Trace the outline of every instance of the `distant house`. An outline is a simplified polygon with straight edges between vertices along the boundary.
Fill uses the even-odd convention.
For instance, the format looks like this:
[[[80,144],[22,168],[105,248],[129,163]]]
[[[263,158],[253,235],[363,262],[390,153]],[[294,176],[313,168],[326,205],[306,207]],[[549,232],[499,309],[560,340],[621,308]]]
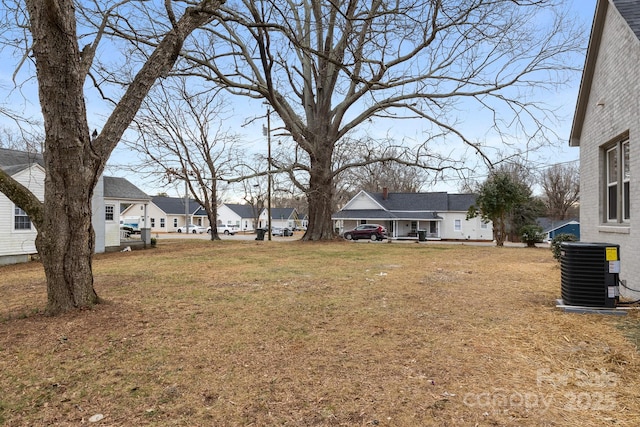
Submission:
[[[538,225],[543,228],[543,233],[545,236],[545,240],[550,241],[556,236],[560,234],[573,234],[578,241],[580,238],[580,225],[579,221],[575,219],[559,220],[551,220],[548,218],[540,218],[536,221]]]
[[[278,228],[288,228],[293,230],[299,222],[297,210],[294,208],[271,208],[271,226]],[[263,209],[260,216],[260,225],[266,227],[267,225],[268,211],[267,209]]]
[[[484,222],[478,217],[466,220],[468,208],[475,203],[476,198],[475,194],[449,194],[445,192],[417,193],[397,193],[389,192],[385,189],[380,193],[361,191],[354,197],[339,211],[331,216],[336,228],[340,233],[365,223],[376,223],[386,227],[389,237],[401,239],[406,238],[418,238],[418,230],[424,230],[427,239],[438,240],[493,240],[493,233],[492,224]]]
[[[92,223],[95,234],[95,253],[101,253],[121,246],[122,242],[117,215],[119,206],[123,201],[130,202],[134,200],[145,201],[149,197],[125,179],[101,176],[95,188],[92,203]],[[4,194],[0,194],[0,230],[0,264],[8,264],[28,261],[33,255],[37,254],[35,243],[37,231],[26,213],[7,198]],[[42,201],[44,200],[44,185],[45,173],[43,160],[41,154],[0,148],[0,168],[31,191]]]
[[[580,149],[580,225],[581,240],[585,242],[600,242],[620,245],[620,279],[626,282],[629,288],[640,290],[640,263],[635,261],[640,250],[640,229],[638,225],[640,200],[640,5],[637,0],[598,0],[570,136],[570,145]],[[624,296],[636,297],[640,294]],[[623,294],[628,291],[621,288]]]
[[[151,199],[152,198],[142,191],[126,179],[119,177],[109,177],[105,176],[103,183],[104,215],[105,231],[105,246],[106,250],[111,250],[108,248],[119,248],[123,241],[127,236],[120,233],[120,212],[123,206],[137,203],[143,205],[143,212],[142,219],[146,218],[144,214]],[[141,228],[146,228],[143,221],[140,225]]]
[[[180,227],[186,225],[188,217],[189,224],[205,227],[209,227],[208,217],[205,210],[193,199],[188,199],[188,203],[185,210],[185,198],[159,196],[155,196],[147,203],[133,203],[125,208],[120,214],[120,219],[124,224],[128,221],[137,220],[141,223],[146,224],[145,211],[147,208],[148,226],[144,228],[149,228],[152,233],[157,232],[175,232]]]
[[[218,223],[236,227],[242,231],[254,231],[256,227],[256,221],[259,215],[255,207],[245,204],[234,204],[226,203],[218,206]]]

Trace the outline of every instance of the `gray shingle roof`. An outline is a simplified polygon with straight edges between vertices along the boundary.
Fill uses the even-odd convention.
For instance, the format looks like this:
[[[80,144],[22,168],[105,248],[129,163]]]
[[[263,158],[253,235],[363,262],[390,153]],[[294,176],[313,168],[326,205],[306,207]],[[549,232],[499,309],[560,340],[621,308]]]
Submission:
[[[640,39],[640,0],[597,0],[596,7],[589,40],[589,44],[586,57],[572,125],[569,137],[569,146],[580,146],[580,142],[588,103],[594,78],[596,63],[598,58],[609,5],[612,4],[618,11],[638,39]],[[636,48],[633,45],[628,48]],[[610,78],[609,75],[604,78]]]
[[[271,210],[271,214],[272,218],[279,219],[279,218],[288,219],[293,219],[293,215],[295,210],[294,208],[272,208]]]
[[[0,148],[0,166],[7,174],[12,175],[31,166],[36,163],[43,167],[44,165],[42,154],[2,148]]]
[[[472,194],[449,194],[445,192],[415,193],[395,193],[389,192],[385,200],[382,193],[368,193],[373,199],[387,210],[392,211],[467,211],[471,205],[475,204],[476,195]]]
[[[244,204],[234,204],[226,203],[224,204],[241,218],[253,218],[257,216],[252,206]]]
[[[342,210],[337,212],[332,215],[332,219],[349,219],[353,220],[366,219],[387,219],[391,220],[396,218],[394,215],[387,211],[383,210]]]
[[[152,202],[166,214],[184,214],[185,212],[184,198],[180,198],[160,196],[156,196],[152,198]],[[206,215],[200,205],[193,199],[189,199],[189,206],[188,210],[189,214],[198,215]]]
[[[445,192],[417,193],[396,193],[388,192],[386,199],[383,193],[366,193],[380,205],[383,209],[347,209],[338,211],[332,215],[332,219],[347,219],[416,220],[443,220],[438,214],[440,212],[466,212],[475,203],[476,195],[472,194],[449,194]]]
[[[636,36],[640,39],[640,0],[612,0],[616,8],[625,20]]]
[[[152,198],[145,193],[126,179],[119,177],[112,177],[104,176],[103,183],[104,181],[104,196],[110,198],[125,200],[149,200]]]

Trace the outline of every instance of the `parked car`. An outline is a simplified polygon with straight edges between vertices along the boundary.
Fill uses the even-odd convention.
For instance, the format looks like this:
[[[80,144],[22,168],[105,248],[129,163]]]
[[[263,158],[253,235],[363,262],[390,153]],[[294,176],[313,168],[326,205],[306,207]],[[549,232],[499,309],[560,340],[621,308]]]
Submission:
[[[189,224],[189,233],[196,234],[200,234],[205,232],[206,230],[204,227],[195,225],[193,224]],[[177,232],[180,233],[185,233],[187,228],[186,226],[182,226],[177,228]]]
[[[237,232],[237,228],[234,227],[229,225],[223,224],[217,225],[217,234],[233,235]],[[211,227],[207,227],[206,232],[210,234],[211,232]]]
[[[387,231],[385,227],[381,225],[377,224],[361,224],[355,228],[344,232],[343,237],[347,240],[369,239],[373,241],[385,239]]]
[[[291,229],[284,227],[286,228],[276,227],[272,227],[272,236],[280,236],[284,237],[289,236],[293,236],[293,232]]]

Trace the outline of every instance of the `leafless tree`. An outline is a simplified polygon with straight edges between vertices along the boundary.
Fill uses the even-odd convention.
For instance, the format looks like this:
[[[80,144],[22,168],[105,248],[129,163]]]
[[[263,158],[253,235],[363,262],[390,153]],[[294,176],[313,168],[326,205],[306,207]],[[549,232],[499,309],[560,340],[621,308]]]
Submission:
[[[15,129],[4,126],[0,127],[0,147],[10,149],[35,153],[42,153],[43,149],[44,140],[43,136],[36,130],[32,132],[29,128],[21,127]]]
[[[36,196],[5,173],[0,170],[0,190],[27,213],[38,231],[36,246],[41,257],[46,276],[48,297],[47,313],[54,314],[76,308],[86,308],[100,301],[93,287],[92,261],[95,241],[91,220],[94,189],[110,155],[135,116],[141,103],[157,79],[167,75],[175,63],[186,38],[196,29],[210,22],[220,4],[219,0],[205,0],[188,5],[177,2],[164,2],[164,19],[151,22],[138,20],[134,13],[158,5],[136,1],[124,1],[106,5],[102,2],[80,3],[70,0],[45,1],[35,0],[18,1],[4,0],[4,13],[12,13],[11,22],[15,24],[11,34],[15,39],[15,46],[24,48],[21,66],[34,65],[39,91],[39,100],[44,122],[44,161],[46,173],[43,203]],[[113,19],[130,26],[131,37],[137,37],[136,25],[153,25],[157,31],[157,47],[146,51],[145,60],[137,65],[130,61],[130,68],[139,65],[132,80],[125,86],[122,94],[114,93],[114,107],[99,133],[93,138],[88,124],[85,91],[88,79],[99,86],[106,82],[95,80],[94,60],[101,54],[100,48],[106,25]],[[88,17],[96,24],[96,32],[84,32],[89,27],[77,25],[79,16]],[[109,50],[109,57],[115,57],[116,52]],[[93,4],[94,10],[85,9]]]
[[[362,190],[373,192],[380,192],[384,187],[394,192],[416,192],[421,190],[428,177],[427,172],[422,168],[404,165],[391,160],[389,161],[369,163],[365,161],[362,166],[348,168],[335,178],[336,188],[335,194],[336,208],[340,208],[357,193]],[[343,163],[351,163],[354,158],[393,158],[400,157],[398,150],[391,145],[377,144],[366,140],[359,144],[354,142],[347,144],[340,144],[341,148],[337,149],[334,157],[338,163],[344,157]],[[376,146],[383,152],[376,152]],[[358,153],[361,149],[364,153]]]
[[[568,213],[579,202],[579,169],[574,163],[560,163],[543,170],[540,176],[540,183],[543,190],[543,199],[547,208],[549,216],[555,220],[562,220],[567,219]]]
[[[253,229],[259,227],[260,215],[263,210],[267,208],[267,200],[268,196],[266,180],[262,179],[259,177],[253,177],[255,178],[244,180],[241,182],[243,189],[243,199],[251,208],[253,216]]]
[[[200,88],[184,78],[171,78],[156,85],[144,102],[135,120],[137,139],[126,144],[142,154],[144,159],[140,164],[134,165],[136,172],[166,177],[170,181],[176,179],[186,183],[189,192],[206,211],[211,227],[211,240],[220,240],[217,231],[217,209],[227,178],[238,173],[233,171],[240,151],[239,136],[222,127],[227,113],[226,103],[219,91]]]
[[[302,1],[240,0],[222,9],[222,19],[183,51],[189,65],[179,71],[203,77],[235,94],[266,100],[282,121],[286,130],[306,156],[287,168],[308,173],[304,190],[309,201],[309,226],[304,240],[332,239],[334,235],[331,219],[336,176],[346,168],[374,162],[392,161],[438,171],[458,167],[463,156],[475,155],[490,163],[491,147],[471,138],[464,129],[465,110],[469,104],[490,114],[484,131],[492,129],[507,143],[516,139],[538,140],[551,130],[547,125],[554,118],[553,109],[534,96],[535,90],[563,83],[583,65],[578,59],[572,67],[572,56],[581,51],[586,35],[572,26],[573,18],[564,15],[557,1],[535,0],[437,0],[398,1],[332,0]],[[405,119],[417,119],[431,128],[430,133],[397,157],[356,159],[338,169],[334,168],[334,155],[338,143],[351,133],[368,125],[370,120],[396,119],[394,126],[402,127]],[[443,157],[432,157],[441,150],[448,154]]]

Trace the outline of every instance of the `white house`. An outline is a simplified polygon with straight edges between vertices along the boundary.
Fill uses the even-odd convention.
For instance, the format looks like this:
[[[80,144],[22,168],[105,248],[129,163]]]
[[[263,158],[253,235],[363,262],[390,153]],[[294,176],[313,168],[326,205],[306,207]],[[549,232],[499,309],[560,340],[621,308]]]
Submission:
[[[143,206],[141,218],[140,228],[146,228],[145,223],[147,206],[152,198],[146,194],[126,179],[119,177],[111,177],[105,176],[103,179],[103,202],[105,238],[105,247],[107,251],[111,248],[119,248],[126,236],[120,233],[120,212],[123,206],[137,203]]]
[[[234,204],[226,203],[218,206],[218,223],[236,227],[242,231],[254,231],[256,227],[256,219],[259,215],[255,207],[245,204]]]
[[[28,261],[33,256],[37,253],[35,242],[37,231],[24,211],[7,198],[4,194],[0,193],[0,218],[5,218],[0,223],[0,264],[8,264]],[[124,188],[123,178],[101,177],[95,187],[92,203],[92,222],[95,234],[95,253],[101,253],[114,248],[119,248],[121,244],[119,226],[116,220],[114,228],[108,219],[111,206],[119,205],[121,196],[126,200],[130,200],[132,193],[121,194],[118,190]],[[0,168],[26,187],[40,200],[44,200],[44,186],[45,172],[41,154],[8,149],[0,148]],[[138,196],[145,197],[144,193],[125,180],[128,188],[134,187]]]
[[[340,233],[365,223],[374,223],[386,226],[389,238],[407,239],[417,238],[419,231],[424,230],[427,239],[434,240],[493,240],[493,231],[491,223],[485,223],[478,217],[466,220],[468,208],[475,203],[476,196],[472,194],[449,194],[445,192],[417,193],[393,193],[385,189],[380,193],[361,191],[355,196],[339,211],[332,215],[336,229]]]
[[[271,208],[271,226],[277,228],[288,228],[292,230],[297,227],[300,222],[296,208]],[[267,227],[268,209],[264,208],[261,212],[259,222],[261,227]]]
[[[206,212],[194,199],[188,199],[188,204],[185,210],[185,198],[158,196],[153,196],[150,201],[132,203],[120,212],[120,219],[125,223],[129,220],[134,219],[140,223],[145,223],[145,228],[149,228],[152,233],[163,232],[175,232],[180,227],[186,225],[186,218],[188,218],[189,223],[206,228],[210,225],[208,219]],[[148,220],[148,224],[146,224],[145,209]]]
[[[640,264],[637,259],[640,248],[640,230],[637,209],[640,204],[640,3],[636,0],[598,0],[570,136],[570,145],[580,149],[580,241],[620,244],[620,279],[629,288],[640,291]],[[622,295],[638,299],[640,294],[621,287]]]
[[[5,218],[0,223],[0,264],[9,264],[28,261],[32,255],[36,254],[35,241],[37,231],[24,211],[8,199],[5,195],[0,193],[0,217]],[[14,179],[32,191],[40,200],[44,200],[44,182],[45,172],[42,166],[42,158],[38,155],[14,150],[0,149],[0,167]]]

